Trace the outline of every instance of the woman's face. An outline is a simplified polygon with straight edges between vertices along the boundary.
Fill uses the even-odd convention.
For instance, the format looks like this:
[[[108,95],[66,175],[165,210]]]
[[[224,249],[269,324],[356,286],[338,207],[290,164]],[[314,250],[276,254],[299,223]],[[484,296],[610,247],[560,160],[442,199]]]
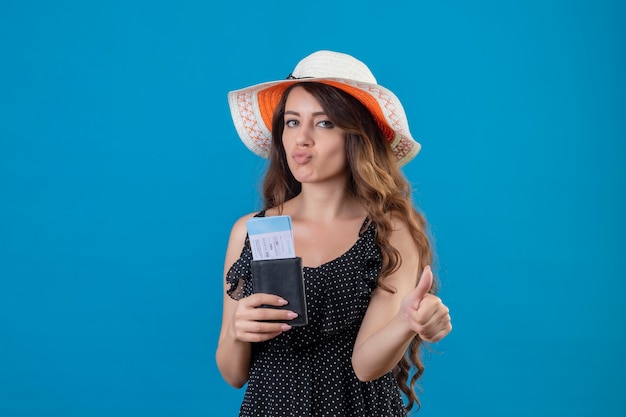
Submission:
[[[317,100],[302,87],[295,87],[289,94],[285,105],[284,128],[282,139],[289,167],[296,180],[302,183],[317,183],[339,179],[344,180],[347,173],[347,161],[345,147],[345,131],[335,125],[328,117]]]

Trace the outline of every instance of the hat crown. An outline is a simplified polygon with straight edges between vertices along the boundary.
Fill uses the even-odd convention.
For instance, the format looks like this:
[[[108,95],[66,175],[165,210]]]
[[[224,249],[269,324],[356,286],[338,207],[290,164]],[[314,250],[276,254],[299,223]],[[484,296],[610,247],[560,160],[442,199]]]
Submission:
[[[349,55],[342,53],[322,50],[314,53],[302,59],[296,66],[291,75],[295,78],[332,78],[347,79],[372,84],[376,84],[377,82],[374,76],[367,66],[359,60]]]

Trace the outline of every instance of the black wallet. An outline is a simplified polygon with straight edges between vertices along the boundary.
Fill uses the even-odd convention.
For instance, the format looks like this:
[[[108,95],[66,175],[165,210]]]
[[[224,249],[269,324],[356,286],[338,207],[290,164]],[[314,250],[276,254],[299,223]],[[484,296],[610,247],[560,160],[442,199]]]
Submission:
[[[302,326],[308,323],[302,261],[300,257],[293,258],[264,260],[252,260],[251,265],[253,289],[254,293],[265,293],[278,295],[289,302],[284,306],[272,306],[264,305],[263,307],[291,310],[297,313],[299,316],[292,320],[286,321],[286,323],[295,326]]]

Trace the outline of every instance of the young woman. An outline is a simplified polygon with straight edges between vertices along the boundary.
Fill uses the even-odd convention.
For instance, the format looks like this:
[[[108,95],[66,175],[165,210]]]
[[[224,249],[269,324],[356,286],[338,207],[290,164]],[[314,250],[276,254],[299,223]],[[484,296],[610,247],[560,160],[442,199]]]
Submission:
[[[287,80],[266,83],[229,93],[231,112],[240,137],[253,152],[270,159],[263,186],[264,209],[241,217],[233,226],[226,254],[222,327],[216,355],[217,364],[225,380],[237,389],[247,384],[239,416],[405,416],[414,405],[420,405],[414,387],[424,368],[419,357],[422,341],[437,342],[451,331],[448,309],[437,296],[430,265],[432,258],[425,219],[412,205],[410,187],[399,168],[417,154],[420,145],[411,138],[402,106],[394,94],[378,84],[365,64],[348,55],[329,51],[319,51],[301,60]],[[251,280],[251,251],[245,223],[251,216],[290,215],[292,223],[296,255],[302,258],[307,304],[308,325],[295,327],[288,324],[297,315],[288,309],[287,301],[274,294],[255,293]],[[284,305],[287,309],[267,308]]]

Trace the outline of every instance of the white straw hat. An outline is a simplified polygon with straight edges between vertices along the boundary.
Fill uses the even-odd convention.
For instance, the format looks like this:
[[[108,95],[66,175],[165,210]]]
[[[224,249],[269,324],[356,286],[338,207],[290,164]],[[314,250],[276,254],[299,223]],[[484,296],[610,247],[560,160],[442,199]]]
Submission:
[[[394,93],[378,84],[374,76],[364,63],[347,54],[323,50],[314,53],[301,60],[287,79],[260,84],[228,93],[228,100],[235,127],[242,141],[254,153],[264,158],[268,157],[271,144],[271,122],[274,111],[283,93],[289,85],[295,82],[318,82],[333,86],[348,93],[360,101],[371,113],[388,141],[399,165],[404,165],[414,158],[422,147],[411,135],[403,106]]]

